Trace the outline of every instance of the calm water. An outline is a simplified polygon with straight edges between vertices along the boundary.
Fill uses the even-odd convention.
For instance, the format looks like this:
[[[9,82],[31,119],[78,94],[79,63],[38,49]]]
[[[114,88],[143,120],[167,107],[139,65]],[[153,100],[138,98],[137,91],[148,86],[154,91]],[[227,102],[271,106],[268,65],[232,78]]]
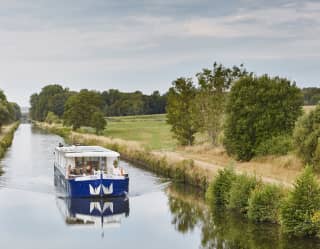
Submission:
[[[136,168],[124,161],[120,164],[128,170],[130,175],[130,196],[126,198],[113,200],[73,200],[62,198],[60,194],[55,191],[53,175],[53,149],[62,139],[57,136],[45,133],[26,124],[22,124],[17,131],[12,146],[1,163],[4,173],[0,178],[0,244],[2,248],[55,248],[194,248],[271,248],[320,248],[320,242],[287,239],[282,237],[277,226],[257,225],[248,222],[237,215],[219,210],[210,211],[205,207],[201,194],[192,189],[187,189],[175,185],[146,171]]]

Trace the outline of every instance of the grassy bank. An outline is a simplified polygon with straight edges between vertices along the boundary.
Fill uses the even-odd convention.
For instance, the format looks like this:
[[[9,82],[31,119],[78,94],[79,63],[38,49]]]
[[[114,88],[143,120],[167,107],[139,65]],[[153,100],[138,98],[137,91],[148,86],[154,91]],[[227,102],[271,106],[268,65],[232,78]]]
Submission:
[[[283,156],[267,156],[255,158],[249,162],[236,162],[233,158],[228,155],[223,147],[213,147],[208,141],[206,135],[200,133],[196,135],[196,142],[195,146],[185,147],[178,146],[176,140],[172,137],[172,133],[169,126],[166,122],[166,117],[163,113],[162,115],[144,115],[136,116],[114,117],[107,118],[108,124],[102,135],[115,140],[121,140],[125,144],[135,144],[135,147],[141,147],[148,151],[151,151],[159,157],[165,157],[170,161],[193,160],[197,167],[205,169],[214,174],[221,168],[225,167],[231,164],[235,166],[236,171],[249,174],[256,175],[263,178],[267,181],[280,183],[286,185],[291,185],[300,172],[303,167],[301,160],[293,153]],[[85,134],[94,134],[94,129],[83,127],[77,132]],[[314,107],[305,107],[307,112]]]
[[[6,150],[11,146],[14,135],[15,130],[18,128],[19,124],[19,122],[17,122],[10,125],[3,127],[2,132],[0,135],[0,159],[4,157]],[[0,169],[0,174],[1,172],[1,167]]]
[[[172,137],[170,130],[170,126],[166,123],[166,119],[165,115],[144,115],[142,116],[112,117],[108,119],[108,125],[101,136],[96,136],[92,128],[83,127],[76,132],[72,132],[70,128],[57,124],[49,125],[41,123],[40,126],[45,126],[45,129],[49,129],[53,132],[69,139],[71,133],[74,141],[79,140],[85,144],[93,144],[99,142],[101,145],[118,150],[125,158],[145,166],[158,173],[175,178],[183,178],[183,181],[194,182],[203,182],[207,183],[219,170],[233,163],[236,172],[259,176],[265,182],[275,183],[290,186],[298,175],[303,167],[301,161],[293,153],[283,156],[269,156],[256,158],[248,162],[235,162],[226,152],[223,147],[214,147],[208,143],[203,142],[206,137],[202,134],[198,134],[197,137],[198,144],[190,147],[180,147],[176,145],[176,141]],[[192,183],[198,186],[204,184],[196,183]],[[197,172],[194,177],[193,171]],[[188,164],[193,166],[184,166]],[[197,178],[206,178],[201,180]]]

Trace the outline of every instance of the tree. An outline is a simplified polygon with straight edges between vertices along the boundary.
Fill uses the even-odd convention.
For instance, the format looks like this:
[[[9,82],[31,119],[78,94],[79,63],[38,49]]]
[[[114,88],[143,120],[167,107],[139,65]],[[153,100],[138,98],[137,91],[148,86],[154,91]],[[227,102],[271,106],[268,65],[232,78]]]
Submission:
[[[296,126],[294,130],[294,144],[297,149],[298,155],[305,161],[303,162],[313,165],[318,171],[320,168],[320,110],[320,104],[318,104],[315,110],[312,111],[308,114],[306,114],[299,119]]]
[[[228,99],[226,110],[226,120],[224,136],[224,143],[228,153],[236,155],[237,159],[242,160],[249,160],[256,154],[256,150],[261,143],[273,137],[285,135],[291,135],[297,119],[302,114],[302,97],[301,90],[289,81],[280,77],[271,78],[266,75],[259,77],[250,75],[240,78],[232,87]]]
[[[48,112],[52,112],[59,117],[62,117],[64,110],[64,106],[67,100],[73,93],[70,92],[68,88],[64,88],[59,85],[56,84],[52,85],[48,85],[42,88],[41,92],[38,94],[36,93],[30,96],[30,102],[31,106],[30,110],[31,118],[35,120],[44,121],[47,116]]]
[[[101,131],[104,130],[104,129],[106,125],[107,124],[104,116],[102,112],[95,112],[92,114],[91,121],[91,127],[94,127],[96,130],[96,134],[100,134]]]
[[[69,97],[65,105],[65,111],[63,116],[65,124],[73,126],[73,131],[83,126],[91,126],[91,122],[93,113],[97,112],[102,110],[103,102],[101,95],[97,92],[85,89],[76,94]]]
[[[1,129],[4,124],[14,121],[18,120],[21,116],[21,114],[20,107],[15,103],[11,103],[7,100],[6,96],[2,90],[0,90],[0,132],[1,134]]]
[[[310,87],[308,88],[304,88],[302,89],[304,98],[304,105],[318,105],[316,104],[320,103],[320,88],[314,87]]]
[[[0,99],[0,134],[2,130],[2,126],[10,120],[10,114],[8,109],[8,105],[7,104],[4,100]]]
[[[199,73],[197,75],[199,85],[199,89],[195,103],[197,108],[196,113],[199,126],[202,130],[207,132],[212,144],[216,145],[218,136],[222,130],[223,118],[224,114],[227,95],[226,91],[229,89],[233,81],[247,74],[246,70],[245,70],[241,64],[240,67],[227,68],[222,65],[215,62],[212,70],[208,69],[204,69]]]
[[[311,236],[317,234],[317,227],[312,220],[315,213],[320,210],[320,189],[317,181],[312,171],[312,167],[307,167],[302,174],[296,181],[294,188],[290,193],[288,197],[284,202],[281,208],[281,222],[285,233],[296,236]]]
[[[194,106],[193,102],[196,95],[196,90],[191,79],[179,78],[173,82],[173,86],[169,90],[168,96],[167,113],[167,122],[172,125],[171,129],[174,134],[175,138],[177,138],[181,145],[192,145],[194,141],[194,135],[197,131],[196,123],[194,117],[194,112],[193,110]]]

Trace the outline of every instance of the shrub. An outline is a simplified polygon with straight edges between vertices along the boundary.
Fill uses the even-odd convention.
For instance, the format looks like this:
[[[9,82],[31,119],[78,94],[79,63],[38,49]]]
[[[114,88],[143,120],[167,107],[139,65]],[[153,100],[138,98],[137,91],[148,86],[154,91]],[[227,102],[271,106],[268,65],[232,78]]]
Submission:
[[[261,77],[251,76],[247,76],[240,79],[234,83],[228,96],[228,100],[226,110],[225,136],[224,143],[228,153],[236,156],[240,160],[249,160],[255,156],[255,152],[258,146],[263,142],[275,136],[284,135],[291,135],[293,129],[296,121],[302,112],[302,97],[301,90],[289,81],[278,77],[271,78],[266,75]]]
[[[261,142],[255,150],[255,155],[257,156],[276,155],[286,155],[290,151],[293,149],[292,138],[291,136],[287,135],[282,135],[278,136],[274,136],[271,138]]]
[[[60,121],[59,117],[52,112],[48,112],[47,116],[46,117],[45,122],[50,123],[48,124],[56,123],[60,123]]]
[[[250,194],[254,189],[258,183],[255,177],[253,177],[245,175],[238,175],[240,176],[236,176],[235,180],[231,187],[230,192],[230,196],[229,203],[228,207],[234,209],[235,209],[243,213],[246,213],[248,208],[248,202]]]
[[[320,103],[316,108],[316,109],[305,115],[301,117],[298,121],[294,131],[294,144],[297,149],[298,155],[303,159],[305,163],[313,165],[315,168],[320,169]]]
[[[211,183],[210,183],[206,193],[206,199],[208,200],[209,204],[212,204],[226,207],[229,201],[230,191],[233,182],[236,176],[235,175],[233,168],[229,167],[222,170],[219,170],[218,174]]]
[[[281,201],[283,197],[283,192],[278,186],[272,185],[266,185],[262,184],[255,189],[251,194],[249,199],[248,214],[249,219],[258,222],[268,222],[277,223],[279,219],[279,213]]]
[[[283,226],[283,231],[289,235],[300,236],[311,236],[316,234],[317,230],[317,226],[312,220],[316,211],[320,210],[320,189],[316,179],[312,171],[312,168],[308,166],[304,171],[301,176],[297,179],[293,190],[291,191],[281,207],[280,214],[281,212],[281,223]]]

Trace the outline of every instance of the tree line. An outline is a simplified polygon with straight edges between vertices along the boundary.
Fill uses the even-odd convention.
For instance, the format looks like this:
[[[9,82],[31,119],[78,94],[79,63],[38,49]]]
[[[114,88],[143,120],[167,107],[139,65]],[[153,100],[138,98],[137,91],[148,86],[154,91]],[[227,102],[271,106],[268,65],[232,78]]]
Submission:
[[[306,88],[302,88],[302,90],[304,98],[304,105],[318,105],[316,104],[320,103],[320,88],[314,87],[310,87]]]
[[[228,153],[237,159],[247,161],[256,156],[275,154],[280,155],[286,154],[294,148],[298,149],[299,153],[306,163],[311,163],[320,168],[315,162],[319,163],[320,153],[319,131],[320,124],[319,105],[316,110],[302,116],[303,112],[302,107],[306,98],[306,89],[300,90],[295,83],[280,77],[271,77],[267,75],[258,76],[246,70],[242,65],[229,68],[214,62],[212,69],[204,69],[195,75],[197,81],[195,84],[192,78],[178,78],[173,82],[168,94],[167,111],[167,121],[172,127],[172,131],[181,145],[193,145],[197,132],[206,132],[213,145],[223,145]],[[315,93],[311,99],[315,100]],[[311,91],[316,93],[316,88]]]
[[[0,91],[0,132],[1,134],[2,127],[3,125],[19,120],[21,116],[21,112],[20,108],[18,104],[13,102],[9,102],[5,94],[1,89]]]
[[[30,100],[30,115],[33,120],[53,122],[63,119],[64,123],[71,126],[75,129],[85,126],[90,126],[96,128],[97,133],[104,129],[106,122],[104,116],[121,116],[147,114],[159,114],[165,112],[166,102],[166,94],[162,95],[156,90],[150,95],[146,95],[139,91],[128,93],[113,89],[101,92],[84,89],[78,92],[69,89],[57,84],[44,86],[40,92],[31,95]]]

